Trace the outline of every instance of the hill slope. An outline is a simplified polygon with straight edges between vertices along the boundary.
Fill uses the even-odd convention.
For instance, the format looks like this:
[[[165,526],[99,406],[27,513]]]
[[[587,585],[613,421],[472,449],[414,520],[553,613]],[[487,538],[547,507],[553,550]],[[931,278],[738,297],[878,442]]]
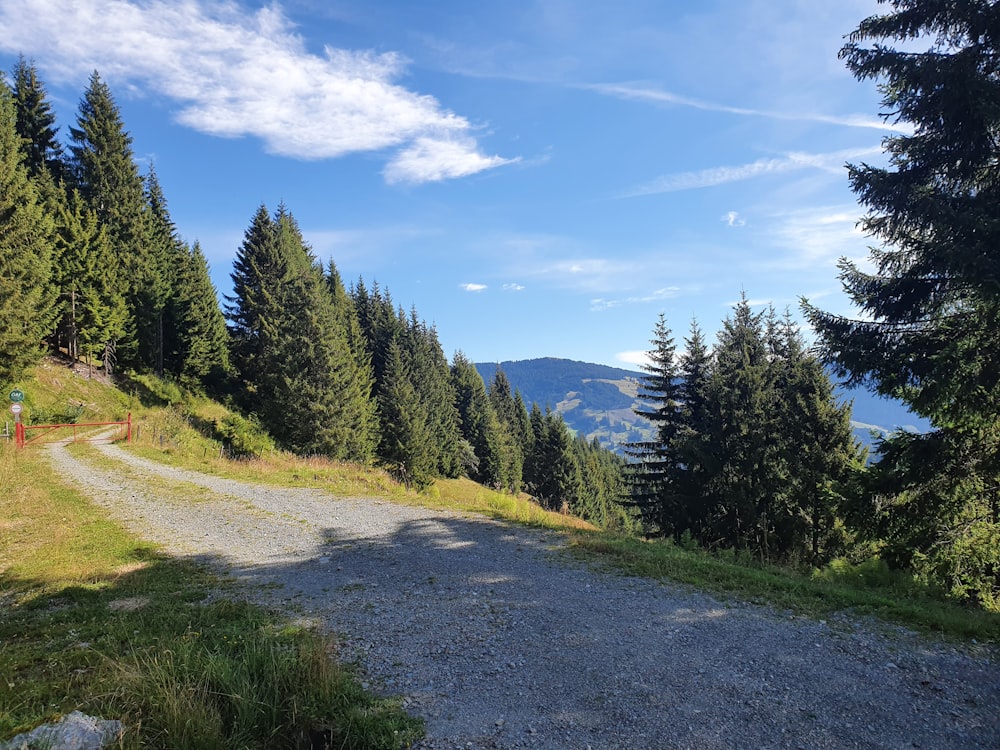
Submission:
[[[498,366],[504,371],[513,388],[519,391],[529,408],[533,402],[560,413],[571,429],[616,451],[625,443],[651,438],[653,434],[649,422],[633,413],[643,372],[556,358],[542,358],[528,360],[475,364],[486,383],[491,382]],[[853,400],[853,423],[857,437],[867,445],[872,445],[872,432],[885,436],[898,429],[921,433],[929,428],[927,421],[909,412],[902,403],[877,396],[864,389],[837,388],[839,398]]]

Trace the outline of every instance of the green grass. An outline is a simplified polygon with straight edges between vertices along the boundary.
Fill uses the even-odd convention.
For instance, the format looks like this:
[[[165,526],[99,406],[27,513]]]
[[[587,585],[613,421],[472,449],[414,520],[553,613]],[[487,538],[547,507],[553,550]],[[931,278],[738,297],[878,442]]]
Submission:
[[[814,616],[822,616],[845,610],[875,616],[885,621],[961,639],[1000,642],[1000,615],[946,601],[902,574],[894,574],[877,561],[854,566],[841,562],[823,569],[806,573],[775,566],[761,566],[744,559],[737,560],[732,553],[711,554],[702,550],[688,549],[665,541],[647,541],[600,532],[575,532],[571,538],[572,548],[588,556],[594,556],[631,575],[674,581],[701,589]]]
[[[37,452],[1,447],[0,462],[0,594],[0,738],[6,738],[76,709],[126,723],[125,747],[197,748],[297,748],[310,731],[322,733],[336,748],[400,748],[421,735],[420,722],[407,716],[394,701],[373,697],[362,690],[352,673],[337,663],[332,642],[314,631],[291,625],[271,612],[224,598],[225,584],[202,568],[163,556],[104,518],[103,513],[60,482]]]

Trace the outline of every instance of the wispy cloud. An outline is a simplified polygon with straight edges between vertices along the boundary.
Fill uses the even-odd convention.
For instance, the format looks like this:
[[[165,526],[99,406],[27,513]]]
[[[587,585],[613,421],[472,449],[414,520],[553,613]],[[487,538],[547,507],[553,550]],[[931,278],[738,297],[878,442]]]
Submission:
[[[674,298],[679,294],[681,288],[674,286],[658,289],[646,295],[628,297],[617,299],[596,298],[591,300],[591,311],[599,312],[628,305],[643,304]]]
[[[0,50],[33,56],[51,79],[77,82],[96,68],[110,82],[150,96],[165,97],[177,103],[176,119],[182,124],[208,134],[225,137],[253,136],[261,139],[270,153],[306,160],[334,158],[355,152],[396,149],[384,172],[387,181],[420,183],[470,175],[514,160],[482,154],[469,120],[445,109],[434,97],[413,92],[393,82],[403,73],[406,61],[398,54],[326,48],[321,56],[310,52],[277,3],[250,12],[232,2],[210,3],[199,0],[155,0],[143,3],[120,0],[25,0],[0,4]]]
[[[503,285],[503,290],[506,291],[516,292],[525,290],[525,286],[517,283],[507,283]]]
[[[615,355],[615,359],[620,362],[631,365],[641,367],[647,366],[651,364],[648,351],[634,350],[636,351],[626,351],[620,352]]]
[[[861,114],[833,115],[811,112],[782,112],[732,106],[704,101],[679,95],[659,89],[642,87],[629,84],[592,84],[584,87],[597,92],[619,98],[682,106],[702,110],[781,120],[806,121],[857,128],[865,128],[896,132],[911,132],[911,127],[885,122],[880,119]]]
[[[665,175],[623,193],[621,197],[633,197],[711,187],[750,179],[764,175],[786,173],[806,169],[820,170],[840,175],[843,171],[845,162],[882,153],[882,147],[863,148],[824,153],[791,152],[779,157],[763,159],[744,165],[714,167],[702,170]]]
[[[727,226],[736,228],[745,226],[746,222],[737,211],[730,211],[721,218],[727,225]]]
[[[835,206],[814,208],[778,214],[773,217],[773,226],[768,230],[775,243],[789,251],[784,257],[769,260],[765,267],[772,269],[791,270],[832,266],[836,259],[842,256],[862,256],[867,254],[867,246],[870,242],[858,224],[860,209],[856,206]]]
[[[465,283],[460,285],[460,288],[468,292],[478,293],[487,290],[488,286],[484,284],[478,283]]]

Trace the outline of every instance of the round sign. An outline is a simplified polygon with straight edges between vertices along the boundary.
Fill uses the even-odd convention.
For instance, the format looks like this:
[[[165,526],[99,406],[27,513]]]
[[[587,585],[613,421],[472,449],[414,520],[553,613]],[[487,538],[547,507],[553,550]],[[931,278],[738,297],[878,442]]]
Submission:
[[[19,389],[15,389],[10,392],[9,397],[10,401],[17,403],[24,400],[24,393]]]
[[[10,411],[15,415],[21,414],[22,409],[22,405],[19,403],[13,403],[10,407]]]

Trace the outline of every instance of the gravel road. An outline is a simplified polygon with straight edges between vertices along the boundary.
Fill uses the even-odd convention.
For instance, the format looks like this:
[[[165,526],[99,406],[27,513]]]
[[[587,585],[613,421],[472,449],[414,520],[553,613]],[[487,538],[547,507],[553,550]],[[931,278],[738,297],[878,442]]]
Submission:
[[[98,448],[123,466],[115,471],[76,459],[62,445],[47,447],[53,463],[123,524],[173,554],[197,558],[230,571],[253,597],[341,635],[342,658],[357,662],[371,689],[402,696],[407,710],[426,719],[428,735],[419,748],[573,748],[577,749],[712,748],[1000,748],[1000,652],[994,647],[953,645],[846,615],[819,621],[764,607],[714,597],[676,586],[617,575],[574,560],[565,553],[560,536],[485,519],[361,498],[338,498],[316,490],[274,488],[183,471],[147,461],[110,444]]]

